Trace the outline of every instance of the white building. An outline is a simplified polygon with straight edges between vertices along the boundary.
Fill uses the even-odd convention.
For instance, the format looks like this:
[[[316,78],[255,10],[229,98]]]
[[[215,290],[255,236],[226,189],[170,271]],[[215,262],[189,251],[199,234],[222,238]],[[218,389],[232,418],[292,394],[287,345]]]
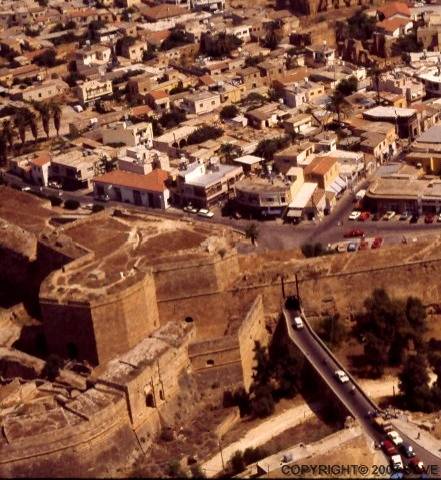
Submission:
[[[142,122],[134,124],[128,121],[121,121],[123,122],[118,122],[102,130],[103,138],[103,145],[116,144],[122,144],[133,147],[141,145],[151,148],[153,144],[153,135],[152,124],[148,122]]]
[[[141,145],[136,147],[125,147],[119,152],[118,159],[118,169],[131,172],[145,175],[157,168],[164,170],[169,170],[169,159],[167,154],[153,149],[147,149],[145,146]]]

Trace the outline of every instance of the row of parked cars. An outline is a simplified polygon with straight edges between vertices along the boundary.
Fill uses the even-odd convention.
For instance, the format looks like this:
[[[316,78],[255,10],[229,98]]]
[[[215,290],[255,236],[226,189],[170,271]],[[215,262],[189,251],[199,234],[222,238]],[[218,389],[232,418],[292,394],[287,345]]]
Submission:
[[[207,218],[212,218],[214,215],[214,213],[207,209],[203,208],[199,209],[189,204],[183,208],[183,211],[187,213],[195,214],[202,217]]]
[[[401,221],[408,221],[411,223],[417,223],[420,217],[418,214],[413,214],[410,212],[406,211],[398,215],[395,211],[388,211],[382,215],[378,213],[371,214],[371,213],[367,211],[354,210],[349,214],[348,220],[353,221],[365,221],[369,219],[373,221],[383,220],[384,221],[389,221],[393,219],[393,218],[397,218]],[[441,213],[437,215],[431,213],[427,213],[424,217],[424,223],[428,224],[436,221],[441,223]]]
[[[417,457],[416,453],[411,445],[404,442],[402,438],[390,422],[380,417],[376,417],[372,419],[375,427],[380,431],[386,434],[386,439],[381,442],[381,447],[384,452],[390,459],[390,463],[393,470],[397,472],[410,471],[417,473],[424,473],[424,463]],[[405,465],[402,457],[408,460],[408,465]]]

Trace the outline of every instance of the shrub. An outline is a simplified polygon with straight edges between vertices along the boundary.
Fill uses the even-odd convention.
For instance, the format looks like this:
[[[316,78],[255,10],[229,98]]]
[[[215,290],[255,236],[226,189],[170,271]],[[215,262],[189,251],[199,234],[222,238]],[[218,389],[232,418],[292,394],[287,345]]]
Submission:
[[[106,208],[102,205],[98,204],[93,204],[92,208],[92,212],[95,213],[97,213],[104,210]]]
[[[63,201],[60,197],[54,196],[50,196],[49,199],[51,203],[52,206],[60,206],[63,202]]]
[[[229,467],[231,470],[233,474],[237,474],[243,471],[246,467],[242,452],[238,450],[232,456],[229,461]]]
[[[74,210],[78,209],[80,205],[79,201],[73,199],[69,199],[64,202],[64,208],[68,210]]]
[[[239,111],[237,107],[234,105],[228,105],[224,107],[223,107],[220,113],[220,117],[224,120],[227,119],[231,119],[238,115]]]
[[[208,125],[199,128],[193,132],[189,135],[187,141],[188,145],[197,144],[204,142],[211,139],[215,139],[219,137],[223,134],[223,130],[220,128]]]

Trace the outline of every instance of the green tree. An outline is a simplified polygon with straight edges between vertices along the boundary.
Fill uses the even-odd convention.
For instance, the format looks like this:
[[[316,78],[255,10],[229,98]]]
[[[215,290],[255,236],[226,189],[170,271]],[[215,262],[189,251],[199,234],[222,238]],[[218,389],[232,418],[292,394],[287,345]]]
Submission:
[[[4,167],[7,163],[8,157],[8,148],[7,139],[6,135],[4,131],[0,131],[0,165]]]
[[[16,132],[14,131],[14,127],[11,121],[7,120],[3,122],[2,129],[8,143],[10,149],[14,148],[14,139]]]
[[[21,108],[20,107],[15,114],[14,119],[14,125],[18,132],[22,145],[25,143],[26,139],[26,132],[28,125],[28,121],[26,111],[26,109]]]
[[[274,25],[273,26],[272,24],[263,40],[263,46],[272,50],[274,50],[278,48],[280,40],[280,35],[277,31]]]
[[[239,146],[229,143],[223,143],[219,149],[218,153],[222,156],[221,157],[225,162],[230,163],[236,158],[240,157],[243,154],[242,150]]]
[[[411,355],[407,360],[399,376],[399,390],[407,407],[413,410],[426,411],[431,411],[432,407],[432,396],[429,384],[428,364],[425,356],[421,355]]]
[[[330,96],[328,101],[326,104],[326,110],[337,115],[337,119],[339,126],[341,123],[341,118],[348,113],[349,109],[349,105],[346,103],[345,96],[338,91],[334,91],[334,93]]]
[[[219,138],[223,134],[223,130],[221,128],[209,125],[205,125],[200,127],[189,135],[187,139],[187,145],[198,144],[207,141],[207,140]]]
[[[222,120],[231,119],[235,117],[239,114],[239,110],[237,106],[233,105],[225,105],[220,112],[220,117]]]
[[[355,92],[357,90],[358,86],[358,81],[356,77],[352,76],[347,79],[344,79],[339,82],[336,87],[336,92],[344,96],[348,96]]]
[[[203,33],[201,36],[201,51],[207,55],[218,58],[220,57],[227,56],[234,50],[241,46],[242,42],[237,36],[223,32],[213,35],[210,33]]]
[[[318,333],[325,342],[332,348],[339,347],[346,338],[348,333],[346,328],[339,314],[337,314],[326,317],[321,323],[318,329]]]
[[[61,127],[61,122],[62,112],[61,107],[58,103],[52,102],[50,105],[50,109],[52,114],[54,126],[57,133],[57,136],[59,136],[59,132]]]
[[[249,465],[255,463],[264,458],[268,455],[267,451],[264,449],[260,447],[252,448],[254,447],[247,447],[243,453],[243,458],[246,465]]]
[[[47,138],[49,139],[50,123],[51,111],[49,105],[45,102],[36,102],[35,104],[34,102],[34,107],[38,112],[39,113],[43,129],[45,133]]]
[[[228,463],[229,468],[233,474],[237,474],[243,471],[246,467],[242,452],[238,450],[231,457]]]
[[[257,240],[259,236],[259,230],[257,224],[253,222],[246,227],[245,232],[245,237],[249,239],[250,239],[252,244],[255,245]]]
[[[176,109],[174,109],[169,112],[164,112],[159,119],[159,122],[161,126],[167,129],[176,127],[186,120],[186,113]]]
[[[55,66],[57,63],[56,55],[56,51],[53,48],[46,50],[42,53],[36,57],[34,58],[33,63],[36,63],[38,66],[50,68]]]
[[[190,467],[192,478],[206,478],[206,477],[205,473],[199,464],[195,464]]]
[[[262,157],[267,161],[272,160],[275,153],[289,144],[289,139],[288,135],[283,137],[276,138],[270,139],[264,139],[260,141],[255,150],[254,154],[260,157]]]
[[[182,468],[181,463],[176,460],[169,462],[167,469],[167,472],[170,477],[175,478],[185,478],[187,477],[186,473]]]

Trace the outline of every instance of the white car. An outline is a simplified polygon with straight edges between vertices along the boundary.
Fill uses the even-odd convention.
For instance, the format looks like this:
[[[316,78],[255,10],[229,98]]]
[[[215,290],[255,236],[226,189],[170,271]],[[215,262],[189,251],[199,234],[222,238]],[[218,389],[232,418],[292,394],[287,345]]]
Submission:
[[[358,211],[354,210],[355,211],[352,211],[348,218],[350,220],[354,221],[358,219],[360,217],[361,213],[362,212]]]
[[[55,181],[49,181],[48,183],[48,187],[57,189],[61,189],[62,187],[60,183]]]
[[[401,437],[396,431],[393,430],[389,432],[388,431],[387,435],[390,440],[397,446],[402,444],[403,443],[403,439]]]
[[[384,214],[383,219],[383,220],[388,221],[395,217],[396,213],[393,211],[388,211]]]
[[[22,188],[21,186],[21,191],[26,192],[27,192],[31,191],[31,187],[29,186],[23,186]]]
[[[391,465],[394,471],[395,470],[396,471],[403,470],[404,467],[402,459],[400,455],[396,454],[391,456]]]
[[[80,208],[87,210],[92,210],[93,208],[93,203],[89,203],[82,205],[82,207]]]
[[[296,316],[298,317],[294,317],[293,323],[296,329],[302,329],[304,326],[303,322],[301,318],[301,317]]]
[[[198,209],[189,204],[183,208],[183,212],[184,211],[188,213],[196,214],[198,211]]]
[[[205,218],[212,218],[214,215],[214,213],[207,209],[201,209],[197,212],[197,216],[198,215]]]
[[[345,383],[349,381],[349,378],[346,373],[342,370],[336,370],[335,373],[335,375],[337,378],[341,383]]]

